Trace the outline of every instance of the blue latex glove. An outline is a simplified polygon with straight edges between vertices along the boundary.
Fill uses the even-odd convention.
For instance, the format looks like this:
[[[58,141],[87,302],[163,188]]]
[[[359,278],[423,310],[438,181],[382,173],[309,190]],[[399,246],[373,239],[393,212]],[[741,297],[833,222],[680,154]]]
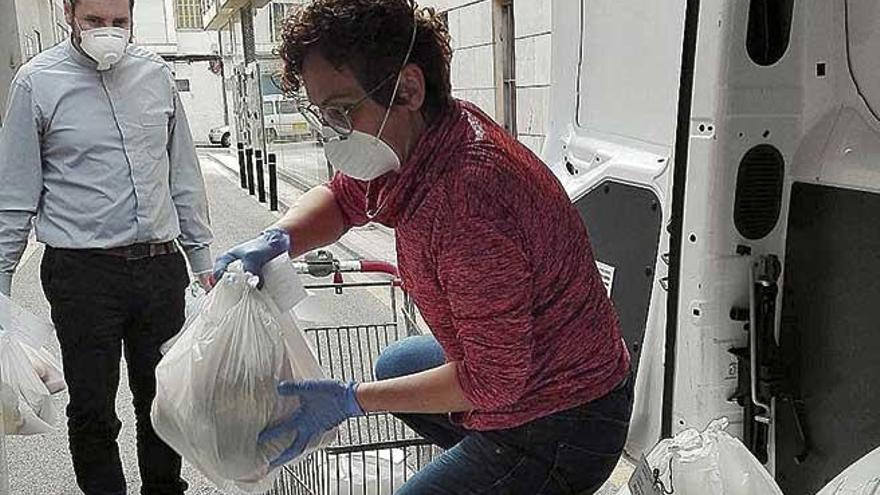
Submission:
[[[258,237],[233,248],[216,259],[213,270],[214,280],[219,281],[231,263],[237,260],[241,260],[245,272],[261,277],[263,267],[266,263],[284,253],[289,252],[291,245],[289,234],[283,229],[275,227],[262,232]]]
[[[285,396],[295,396],[299,398],[300,408],[290,417],[281,423],[262,432],[259,437],[259,443],[265,443],[295,431],[296,435],[294,442],[276,459],[270,462],[273,468],[284,464],[301,455],[313,440],[350,418],[361,416],[365,414],[358,402],[356,396],[357,383],[352,382],[348,384],[333,380],[310,380],[306,381],[283,382],[278,387],[279,394]]]

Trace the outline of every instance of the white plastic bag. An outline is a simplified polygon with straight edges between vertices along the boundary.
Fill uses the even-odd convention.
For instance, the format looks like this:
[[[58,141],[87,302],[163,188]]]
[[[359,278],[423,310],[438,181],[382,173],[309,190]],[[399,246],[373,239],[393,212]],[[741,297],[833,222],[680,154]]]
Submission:
[[[57,419],[57,412],[49,391],[26,356],[23,346],[16,334],[3,331],[0,335],[0,377],[2,377],[2,388],[0,388],[0,402],[2,402],[3,425],[5,434],[29,435],[53,432],[53,425]]]
[[[406,464],[406,456],[404,451],[400,449],[359,452],[326,456],[326,472],[333,473],[330,480],[327,493],[331,495],[391,495],[402,487],[406,480],[415,474]]]
[[[659,479],[666,491],[673,491],[678,495],[782,495],[782,492],[772,477],[740,441],[724,431],[729,421],[723,418],[713,421],[703,433],[690,428],[669,439],[662,440],[652,450],[647,459],[650,469],[659,469]],[[630,490],[625,486],[617,495],[630,495]]]
[[[880,495],[880,448],[877,448],[854,463],[837,476],[822,489],[816,495]]]
[[[34,370],[47,388],[50,394],[55,394],[64,390],[66,386],[62,369],[62,365],[58,359],[43,347],[35,349],[25,342],[21,342],[22,349],[30,362]]]
[[[260,432],[290,416],[298,406],[296,399],[278,396],[277,385],[282,380],[323,378],[323,373],[303,333],[297,327],[290,311],[281,311],[270,293],[287,303],[294,304],[269,285],[270,274],[285,265],[267,267],[266,289],[258,291],[256,278],[233,267],[204,299],[201,309],[188,323],[156,368],[157,392],[152,411],[152,422],[158,435],[224,491],[264,491],[271,488],[275,474],[268,465],[294,441],[293,437],[283,438],[268,446],[260,446],[257,441]],[[336,437],[335,430],[312,442],[305,454],[328,444]]]
[[[0,406],[2,410],[5,434],[31,435],[51,432],[59,415],[50,394],[64,389],[64,381],[58,360],[41,347],[54,332],[54,327],[21,308],[4,295],[0,294],[0,387]]]
[[[207,293],[199,281],[193,281],[185,291],[185,321],[181,331],[161,345],[160,350],[161,354],[165,355],[178,339],[196,316],[200,313],[205,303]]]

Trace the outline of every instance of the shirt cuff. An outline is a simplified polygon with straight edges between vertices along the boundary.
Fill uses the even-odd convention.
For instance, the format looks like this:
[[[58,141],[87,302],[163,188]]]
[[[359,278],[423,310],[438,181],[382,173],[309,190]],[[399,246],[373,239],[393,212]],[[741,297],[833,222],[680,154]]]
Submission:
[[[11,292],[11,286],[12,282],[13,274],[9,273],[0,273],[0,293],[8,297],[10,296]]]
[[[201,247],[185,248],[187,258],[190,264],[191,269],[194,275],[198,276],[212,271],[213,265],[213,261],[210,248],[206,246]]]

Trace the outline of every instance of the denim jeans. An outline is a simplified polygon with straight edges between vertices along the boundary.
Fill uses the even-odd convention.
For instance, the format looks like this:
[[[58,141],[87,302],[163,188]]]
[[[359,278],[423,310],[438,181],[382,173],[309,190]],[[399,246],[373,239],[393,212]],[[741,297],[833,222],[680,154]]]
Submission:
[[[490,431],[470,431],[452,423],[447,415],[433,414],[401,414],[397,416],[418,433],[446,450],[443,454],[408,481],[397,493],[402,495],[465,494],[521,494],[526,495],[591,494],[598,490],[614,469],[625,444],[632,409],[633,393],[632,378],[627,378],[614,391],[593,402],[544,417],[514,428]],[[419,336],[405,339],[389,346],[376,362],[376,377],[381,380],[416,373],[442,365],[445,361],[442,349],[432,336]]]
[[[132,261],[92,252],[47,248],[42,261],[41,275],[44,291],[49,301],[62,353],[64,372],[70,397],[67,409],[70,450],[78,485],[86,495],[124,495],[128,493],[116,440],[122,425],[116,414],[116,398],[120,375],[120,362],[123,352],[128,366],[128,379],[133,398],[136,421],[137,454],[143,495],[180,495],[188,488],[180,476],[182,458],[155,435],[150,418],[150,410],[156,389],[154,370],[161,357],[159,346],[179,331],[184,321],[184,290],[188,282],[187,268],[182,254],[172,254]]]

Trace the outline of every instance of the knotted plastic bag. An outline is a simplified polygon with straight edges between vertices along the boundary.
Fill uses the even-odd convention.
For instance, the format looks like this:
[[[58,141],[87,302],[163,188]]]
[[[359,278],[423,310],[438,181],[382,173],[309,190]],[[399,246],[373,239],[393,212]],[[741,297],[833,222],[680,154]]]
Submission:
[[[286,380],[323,378],[323,373],[303,333],[296,325],[290,306],[296,303],[289,288],[279,289],[279,284],[269,280],[284,264],[274,263],[267,271],[266,288],[257,290],[258,279],[233,267],[204,298],[197,313],[188,318],[188,322],[156,368],[157,391],[152,410],[152,423],[159,436],[224,491],[259,492],[271,488],[276,473],[268,465],[293,443],[294,437],[282,438],[269,445],[257,444],[259,433],[287,418],[298,409],[297,398],[281,397],[277,391],[278,383]],[[312,441],[304,455],[329,444],[336,437],[334,431]],[[276,298],[288,307],[283,310],[275,303]],[[288,276],[300,282],[291,270]]]
[[[648,464],[652,470],[658,470],[657,483],[662,484],[659,492],[673,492],[678,495],[782,495],[782,491],[767,471],[739,440],[724,431],[728,424],[728,419],[713,420],[703,432],[692,429],[684,430],[673,438],[663,440],[656,445],[647,457]],[[630,495],[630,488],[626,487],[617,495]]]

